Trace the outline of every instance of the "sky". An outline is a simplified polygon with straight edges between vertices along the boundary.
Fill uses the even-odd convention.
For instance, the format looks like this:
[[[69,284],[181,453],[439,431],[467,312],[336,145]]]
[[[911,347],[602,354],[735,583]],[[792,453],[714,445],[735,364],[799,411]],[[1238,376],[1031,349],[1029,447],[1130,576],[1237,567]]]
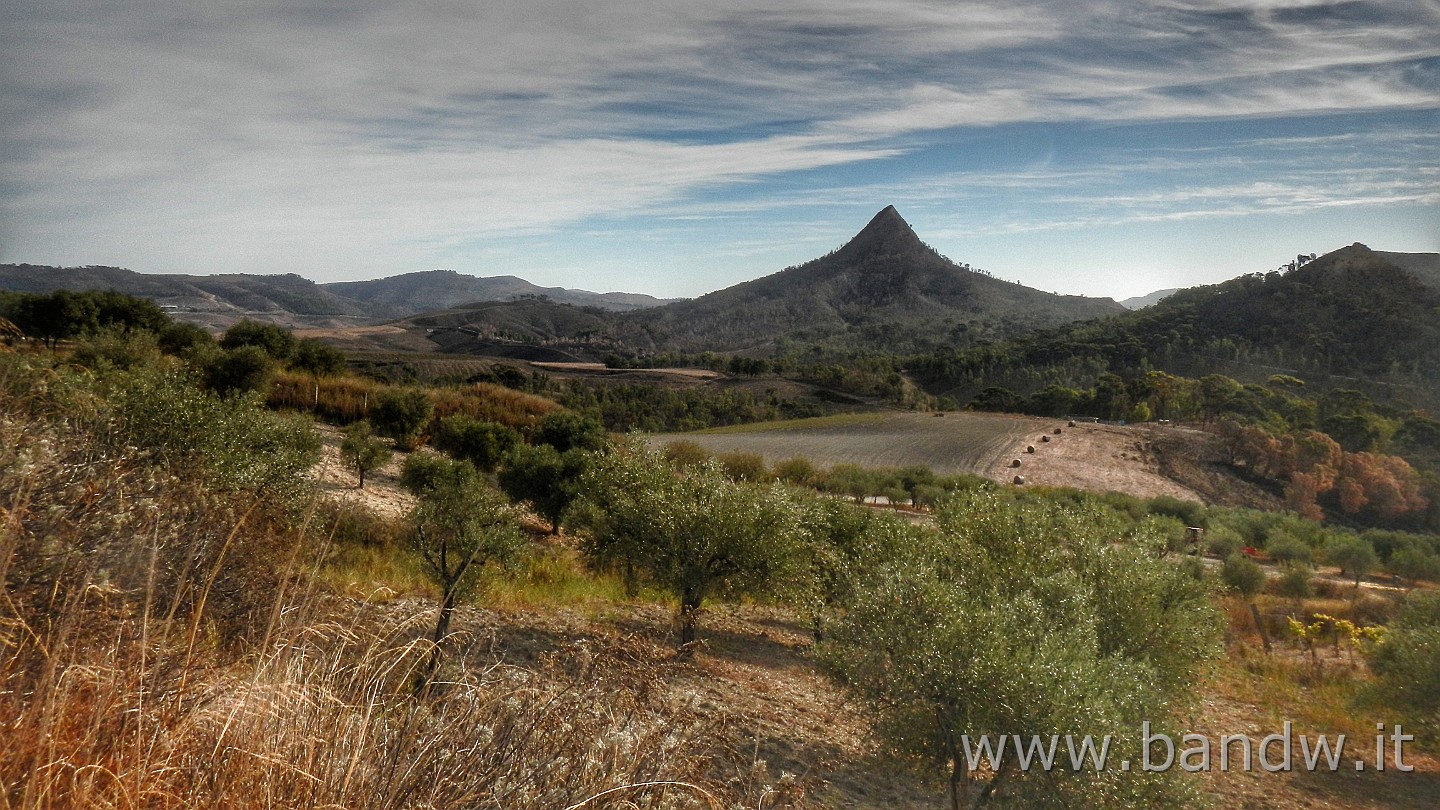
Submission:
[[[1272,269],[1300,253],[1324,253],[1357,241],[1385,251],[1440,252],[1440,0],[977,0],[727,0],[245,0],[8,0],[0,6],[0,262],[120,266],[151,273],[297,273],[323,283],[443,268],[480,276],[511,274],[548,286],[692,297],[818,257],[840,246],[884,206],[895,205],[924,241],[951,259],[1042,290],[1122,298]]]

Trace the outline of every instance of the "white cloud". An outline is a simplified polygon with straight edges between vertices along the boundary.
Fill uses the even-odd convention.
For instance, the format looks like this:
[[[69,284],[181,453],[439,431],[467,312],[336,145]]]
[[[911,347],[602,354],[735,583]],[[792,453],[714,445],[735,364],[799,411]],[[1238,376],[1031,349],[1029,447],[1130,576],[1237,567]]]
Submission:
[[[1440,107],[1440,83],[1423,81],[1439,56],[1440,3],[1387,0],[1333,8],[1317,2],[988,2],[963,4],[906,0],[686,2],[296,2],[234,3],[156,0],[149,2],[13,4],[0,11],[0,143],[8,157],[0,173],[0,253],[7,259],[125,260],[143,269],[257,269],[293,258],[333,273],[392,268],[404,257],[458,249],[490,235],[543,232],[592,217],[686,206],[702,190],[901,155],[950,129],[1022,122],[1156,121]],[[1046,184],[1033,176],[1010,180],[1012,186]]]

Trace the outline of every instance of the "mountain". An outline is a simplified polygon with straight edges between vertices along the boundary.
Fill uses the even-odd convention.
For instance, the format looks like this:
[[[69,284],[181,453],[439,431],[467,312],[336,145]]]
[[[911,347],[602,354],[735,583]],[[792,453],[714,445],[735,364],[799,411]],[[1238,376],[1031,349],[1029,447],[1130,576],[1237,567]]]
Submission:
[[[450,351],[481,351],[490,338],[558,347],[592,358],[602,353],[643,354],[651,352],[742,352],[766,354],[790,345],[903,353],[1012,337],[1038,329],[1125,312],[1114,300],[1055,295],[997,279],[951,262],[923,243],[893,205],[881,211],[843,247],[819,259],[690,300],[592,319],[576,319],[550,306],[519,305],[462,307],[445,313],[445,328],[464,326],[463,334],[487,336],[470,349],[445,330],[430,334]],[[407,323],[430,330],[437,324],[413,317]]]
[[[1143,296],[1133,297],[1120,301],[1121,306],[1129,310],[1133,310],[1142,309],[1155,304],[1174,293],[1179,292],[1181,288],[1170,288],[1172,289],[1159,290]]]
[[[593,293],[588,291],[541,287],[514,276],[480,278],[443,270],[408,274],[368,281],[319,284],[294,274],[266,275],[238,274],[215,275],[145,274],[121,268],[98,266],[65,268],[23,264],[0,265],[0,290],[47,293],[61,288],[74,291],[111,289],[153,300],[188,319],[223,325],[245,315],[294,325],[398,318],[468,303],[540,297],[613,311],[629,311],[665,303],[648,295],[624,293]]]
[[[295,274],[269,275],[232,274],[220,275],[144,274],[121,268],[100,266],[65,268],[20,264],[0,265],[0,289],[24,292],[49,292],[60,289],[76,291],[113,289],[123,293],[152,299],[163,306],[186,311],[233,314],[267,313],[306,316],[368,317],[371,312],[362,304],[337,296],[311,281]]]
[[[367,304],[374,310],[400,317],[429,311],[449,309],[464,304],[543,297],[558,303],[591,306],[613,311],[628,311],[661,305],[667,301],[642,294],[615,292],[600,293],[556,287],[541,287],[515,276],[476,277],[449,270],[434,270],[406,274],[368,281],[338,282],[321,285],[325,289],[345,298]]]
[[[1050,294],[995,278],[955,264],[924,243],[892,205],[879,212],[857,235],[833,253],[805,264],[686,301],[624,316],[619,336],[630,346],[669,350],[768,351],[783,342],[821,344],[837,348],[863,348],[904,352],[947,343],[964,343],[1009,337],[1031,330],[1120,313],[1124,309],[1112,300]]]

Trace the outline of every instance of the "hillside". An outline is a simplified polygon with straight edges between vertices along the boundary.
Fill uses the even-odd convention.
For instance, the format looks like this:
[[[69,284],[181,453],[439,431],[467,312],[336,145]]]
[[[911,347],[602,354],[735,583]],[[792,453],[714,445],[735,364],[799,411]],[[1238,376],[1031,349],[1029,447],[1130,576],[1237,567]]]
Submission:
[[[222,328],[241,315],[293,325],[327,326],[336,323],[400,318],[470,303],[544,297],[553,301],[624,312],[665,303],[648,295],[625,293],[593,293],[588,291],[541,287],[514,276],[480,278],[443,270],[406,274],[377,280],[320,284],[295,274],[258,275],[252,274],[199,275],[139,273],[125,268],[97,266],[64,268],[26,264],[0,264],[0,290],[39,293],[56,291],[113,290],[150,299],[186,318]]]
[[[1263,381],[1275,373],[1293,374],[1324,387],[1362,387],[1374,397],[1394,391],[1418,405],[1437,399],[1440,389],[1440,293],[1433,254],[1383,254],[1356,243],[1284,272],[1245,275],[1220,284],[1182,290],[1147,308],[1103,321],[1046,331],[966,357],[963,353],[923,371],[932,390],[954,391],[961,380],[976,391],[987,385],[1012,386],[1027,393],[1052,381],[1091,384],[1098,369],[1124,374],[1148,367],[1196,377],[1219,372],[1244,381]],[[1091,375],[1088,381],[1073,379],[1081,372]]]

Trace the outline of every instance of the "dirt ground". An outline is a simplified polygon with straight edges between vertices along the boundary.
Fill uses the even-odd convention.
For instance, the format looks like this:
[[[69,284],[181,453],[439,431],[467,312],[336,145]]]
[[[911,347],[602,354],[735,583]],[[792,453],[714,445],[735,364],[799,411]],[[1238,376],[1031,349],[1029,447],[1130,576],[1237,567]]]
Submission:
[[[407,454],[397,452],[380,468],[367,475],[364,490],[357,488],[357,474],[342,457],[340,450],[343,435],[338,428],[323,424],[316,427],[322,441],[322,459],[311,472],[322,497],[343,503],[359,506],[386,517],[397,518],[408,514],[415,502],[413,496],[399,486],[399,475]]]
[[[1025,485],[1069,487],[1095,492],[1115,491],[1146,498],[1167,495],[1186,500],[1206,502],[1202,494],[1165,475],[1153,450],[1153,429],[1145,426],[1116,426],[1082,423],[1071,428],[1065,420],[1033,418],[1034,431],[1012,446],[985,471],[986,476],[998,481],[1013,481],[1016,475],[1023,476]]]

